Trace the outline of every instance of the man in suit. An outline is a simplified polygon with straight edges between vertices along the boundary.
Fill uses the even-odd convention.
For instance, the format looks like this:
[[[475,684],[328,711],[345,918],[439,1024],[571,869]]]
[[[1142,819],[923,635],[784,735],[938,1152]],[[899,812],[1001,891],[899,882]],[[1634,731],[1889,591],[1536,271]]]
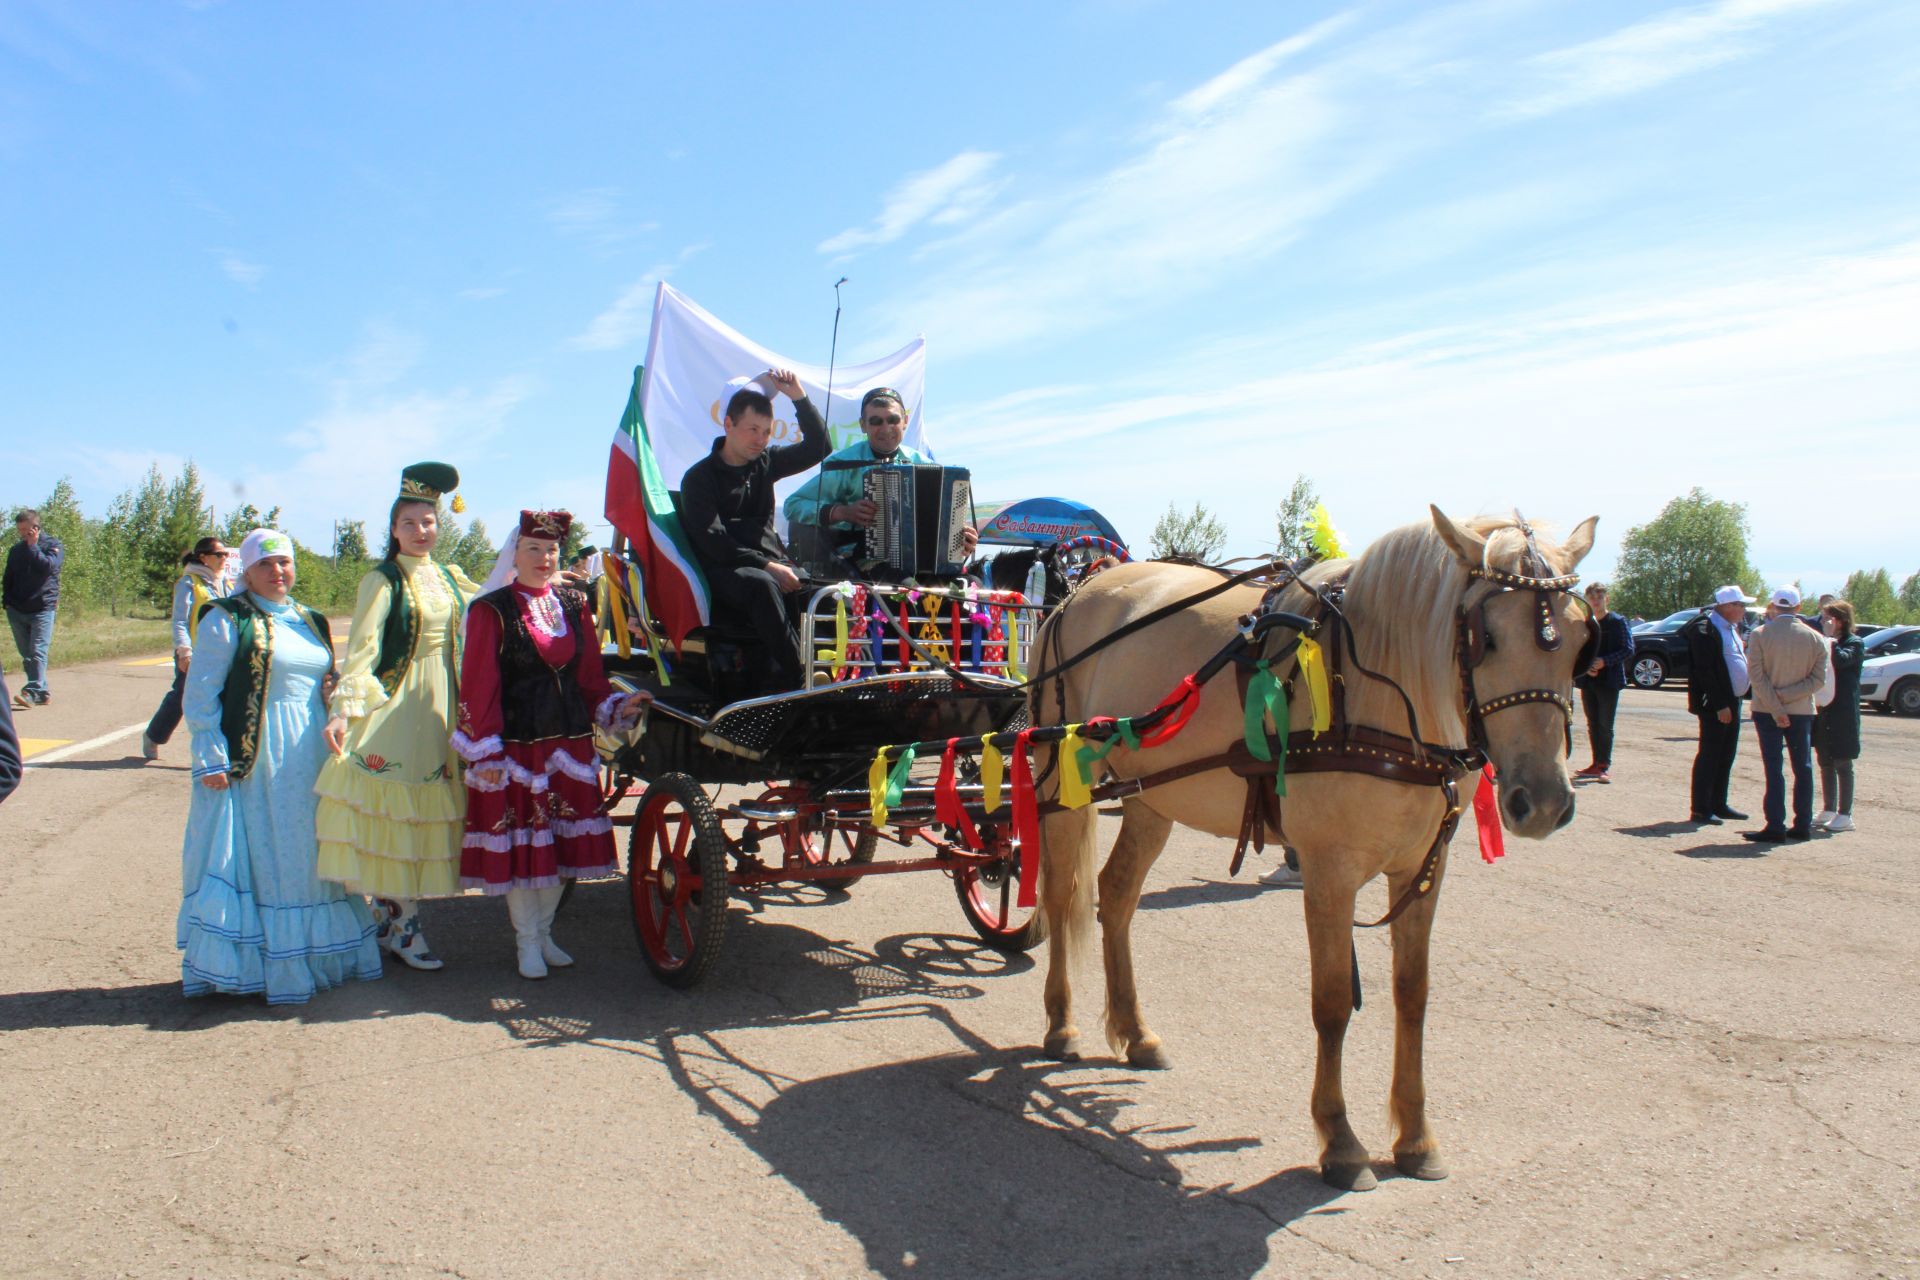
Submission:
[[[1804,625],[1799,613],[1800,593],[1789,585],[1775,590],[1767,607],[1768,620],[1750,636],[1749,667],[1753,693],[1752,716],[1763,755],[1766,786],[1763,810],[1766,822],[1762,830],[1742,833],[1745,839],[1765,843],[1810,839],[1813,794],[1811,735],[1816,712],[1816,695],[1827,679],[1831,660],[1827,640]],[[1783,752],[1793,769],[1793,826],[1787,828]]]
[[[1716,590],[1713,605],[1684,627],[1690,662],[1687,709],[1698,719],[1698,746],[1692,770],[1690,821],[1718,826],[1724,820],[1742,820],[1748,815],[1728,806],[1729,777],[1740,739],[1740,705],[1750,688],[1746,648],[1739,630],[1745,619],[1745,607],[1754,600],[1735,584]]]

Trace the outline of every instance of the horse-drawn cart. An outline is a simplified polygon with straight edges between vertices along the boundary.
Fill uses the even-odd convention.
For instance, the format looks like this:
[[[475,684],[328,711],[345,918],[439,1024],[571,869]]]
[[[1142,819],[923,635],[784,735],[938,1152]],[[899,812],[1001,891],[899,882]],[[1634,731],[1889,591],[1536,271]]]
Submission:
[[[832,583],[813,592],[802,623],[809,654],[809,688],[767,696],[736,696],[742,636],[696,635],[674,662],[642,624],[630,630],[645,648],[609,660],[618,686],[652,692],[655,700],[633,732],[599,740],[608,806],[617,824],[629,826],[627,881],[637,938],[650,969],[669,986],[690,987],[710,971],[725,948],[729,894],[776,885],[814,885],[841,892],[868,875],[935,870],[952,877],[964,916],[986,944],[1007,951],[1029,950],[1044,937],[1040,915],[1018,905],[1021,861],[1006,806],[989,813],[971,762],[908,761],[877,782],[868,775],[877,752],[891,742],[975,737],[1022,726],[1026,715],[1021,679],[1040,611],[1017,594],[961,586],[935,590]]]

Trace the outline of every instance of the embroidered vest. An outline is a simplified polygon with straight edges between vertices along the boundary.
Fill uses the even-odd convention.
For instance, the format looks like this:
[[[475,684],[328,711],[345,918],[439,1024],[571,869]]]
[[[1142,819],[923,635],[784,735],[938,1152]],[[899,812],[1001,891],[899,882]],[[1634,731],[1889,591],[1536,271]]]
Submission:
[[[228,746],[228,775],[235,781],[248,777],[258,753],[266,692],[270,684],[271,656],[271,630],[265,613],[247,595],[209,600],[208,607],[221,609],[234,619],[237,645],[222,693],[221,727]],[[331,653],[331,636],[326,617],[295,602],[294,607],[319,640]]]
[[[564,664],[554,668],[540,654],[511,585],[479,597],[474,604],[492,609],[501,620],[500,687],[503,741],[524,743],[589,736],[592,730],[591,712],[575,678],[583,646],[597,641],[581,592],[556,587],[553,592],[566,617],[574,647]]]
[[[376,565],[374,571],[388,581],[389,605],[373,674],[389,697],[396,692],[412,663],[419,633],[418,609],[404,569],[396,561],[386,560]],[[454,631],[453,671],[458,672],[461,658],[459,621],[467,602],[451,572],[436,562],[430,567],[440,574],[454,601],[452,620]]]

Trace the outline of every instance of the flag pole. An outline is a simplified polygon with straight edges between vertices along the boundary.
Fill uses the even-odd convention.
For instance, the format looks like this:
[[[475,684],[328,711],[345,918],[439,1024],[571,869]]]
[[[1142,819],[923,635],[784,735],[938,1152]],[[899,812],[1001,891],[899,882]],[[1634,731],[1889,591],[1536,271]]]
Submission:
[[[834,370],[837,353],[837,331],[841,313],[840,287],[849,281],[845,276],[835,282],[834,289],[836,302],[830,349],[830,358],[823,416],[823,423],[827,428],[831,442],[831,421],[830,417]]]

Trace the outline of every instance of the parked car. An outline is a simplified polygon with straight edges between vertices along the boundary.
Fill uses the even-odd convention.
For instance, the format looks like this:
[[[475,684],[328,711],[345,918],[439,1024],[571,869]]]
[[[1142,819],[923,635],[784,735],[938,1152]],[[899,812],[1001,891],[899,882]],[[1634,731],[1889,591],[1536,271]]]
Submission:
[[[1861,675],[1860,700],[1863,708],[1873,707],[1903,715],[1920,715],[1920,626],[1891,626],[1878,629],[1864,641],[1865,659]]]
[[[1650,690],[1660,688],[1667,680],[1686,679],[1690,660],[1686,639],[1680,632],[1683,627],[1711,606],[1703,606],[1679,610],[1659,620],[1632,627],[1635,649],[1629,675],[1634,687]],[[1739,633],[1744,637],[1764,620],[1764,613],[1749,607]],[[1817,621],[1809,619],[1809,625],[1817,625]]]

